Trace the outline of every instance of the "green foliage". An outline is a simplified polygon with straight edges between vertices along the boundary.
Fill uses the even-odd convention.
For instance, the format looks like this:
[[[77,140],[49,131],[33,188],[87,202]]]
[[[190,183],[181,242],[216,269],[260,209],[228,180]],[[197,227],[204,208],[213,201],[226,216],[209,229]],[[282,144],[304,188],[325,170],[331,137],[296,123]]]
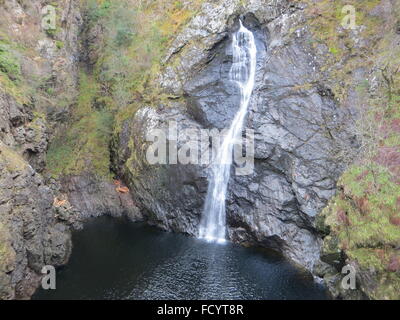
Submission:
[[[313,36],[312,46],[317,47],[322,44],[325,45],[329,52],[326,59],[327,63],[321,67],[322,71],[326,71],[330,74],[330,78],[336,80],[332,84],[332,89],[336,97],[341,102],[345,100],[349,87],[355,85],[350,75],[353,70],[367,66],[371,61],[365,57],[370,56],[371,48],[375,42],[375,38],[384,25],[384,21],[371,14],[371,10],[381,3],[379,0],[367,0],[363,1],[353,0],[322,0],[317,2],[312,0],[302,0],[309,4],[307,11],[309,18],[308,24],[311,28]],[[341,24],[347,13],[341,11],[345,5],[354,5],[356,12],[356,18],[357,38],[353,35],[354,30],[342,28]],[[365,46],[358,45],[357,42],[359,38],[368,39]]]
[[[96,74],[100,82],[105,83],[110,90],[113,99],[118,110],[116,128],[118,129],[122,120],[131,115],[138,109],[138,105],[144,101],[153,105],[157,104],[161,99],[162,95],[152,81],[161,70],[161,60],[170,42],[181,27],[189,21],[202,1],[198,1],[189,8],[183,5],[182,1],[167,1],[162,3],[147,1],[139,3],[125,0],[110,5],[108,13],[103,22],[107,31],[105,38],[105,46],[102,51],[102,55],[96,66]]]
[[[365,165],[354,165],[343,175],[338,184],[341,192],[331,200],[330,204],[323,212],[319,219],[324,218],[324,222],[329,228],[329,234],[324,241],[324,249],[329,243],[328,239],[335,238],[338,242],[338,248],[344,251],[347,257],[357,263],[361,270],[374,273],[379,283],[372,291],[368,288],[364,288],[370,297],[377,299],[398,299],[400,290],[400,278],[398,274],[390,270],[391,258],[400,259],[399,255],[396,249],[400,244],[400,214],[400,184],[393,179],[393,175],[386,168],[373,163],[369,163]]]
[[[377,250],[366,248],[357,248],[359,249],[348,250],[348,255],[353,259],[357,261],[362,265],[365,265],[378,271],[385,271],[384,265],[381,257],[377,254]]]
[[[372,248],[395,247],[400,245],[400,226],[393,224],[392,219],[397,216],[399,209],[400,184],[396,183],[387,168],[374,164],[367,165],[354,165],[343,175],[338,184],[343,191],[331,201],[330,205],[324,212],[326,219],[325,223],[328,224],[341,241],[341,247],[347,250],[355,250],[359,248]]]
[[[114,6],[111,16],[112,18],[111,20],[112,26],[109,22],[107,25],[109,32],[108,36],[110,37],[108,44],[108,46],[113,47],[129,47],[132,43],[136,34],[136,28],[138,28],[137,24],[135,23],[137,19],[136,9],[127,9],[122,6]],[[114,41],[114,43],[111,42]]]
[[[331,48],[329,48],[329,52],[335,55],[336,55],[340,52],[339,51],[337,48],[333,47]]]
[[[89,22],[89,23],[93,24],[99,21],[99,20],[107,15],[111,6],[111,1],[89,0],[87,3],[87,9],[86,11],[88,16]]]
[[[49,88],[46,89],[46,93],[51,96],[54,95],[54,88],[49,87]]]
[[[10,45],[3,41],[0,41],[0,72],[5,73],[3,74],[7,75],[10,80],[15,81],[19,80],[21,76],[21,68],[18,60]]]
[[[80,88],[80,94],[77,105],[73,112],[73,118],[66,131],[61,133],[50,145],[47,161],[48,164],[47,169],[53,176],[80,174],[87,171],[94,172],[98,177],[110,178],[110,154],[109,147],[113,118],[112,114],[107,108],[100,110],[96,109],[94,105],[95,99],[99,93],[98,88],[98,84],[90,77],[82,73],[80,79],[81,83]]]
[[[124,25],[119,25],[118,27],[117,25],[116,31],[115,42],[117,46],[129,46],[131,43],[133,39],[134,34],[128,26]]]
[[[56,38],[55,37],[57,34],[59,30],[58,29],[58,28],[53,29],[51,28],[47,29],[45,31],[48,36],[52,38]]]
[[[19,59],[17,58],[18,54],[18,46],[13,44],[10,40],[1,33],[0,34],[0,88],[15,98],[19,103],[23,104],[27,104],[29,101],[27,91],[21,76],[21,69]]]
[[[56,46],[60,51],[63,47],[64,49],[64,42],[62,41],[57,40],[56,42]]]
[[[75,174],[91,170],[100,176],[105,177],[110,176],[110,154],[109,147],[114,119],[114,113],[118,113],[117,119],[129,117],[136,109],[140,99],[146,96],[157,97],[153,88],[145,91],[146,83],[158,72],[161,58],[164,53],[168,43],[182,24],[187,22],[191,14],[180,1],[162,2],[124,0],[118,1],[96,0],[89,0],[84,2],[89,31],[94,27],[99,28],[103,31],[99,58],[90,77],[82,72],[81,77],[80,93],[77,105],[74,109],[72,118],[65,131],[61,133],[50,145],[48,156],[48,171],[55,176]],[[57,42],[57,48],[62,46]]]
[[[400,63],[400,49],[395,45],[397,37],[391,24],[370,12],[382,2],[377,0],[358,1],[322,0],[309,6],[308,11],[314,39],[313,46],[324,44],[329,51],[326,56],[326,65],[322,67],[332,84],[333,91],[339,102],[348,102],[349,94],[353,89],[359,97],[351,101],[359,109],[360,119],[356,124],[356,133],[362,145],[357,162],[347,169],[338,182],[338,193],[331,201],[317,220],[319,230],[329,234],[324,241],[324,247],[329,244],[329,239],[338,239],[337,247],[351,260],[356,261],[363,272],[373,270],[378,283],[374,289],[364,288],[370,297],[380,299],[399,299],[400,285],[399,273],[389,270],[390,258],[399,256],[395,248],[400,246],[400,85],[400,73],[398,67]],[[356,9],[357,36],[350,30],[341,29],[340,23],[343,16],[341,9],[346,4],[354,5]],[[368,79],[355,79],[354,70],[373,70]],[[400,12],[400,4],[394,4],[395,16]],[[375,80],[373,91],[371,78]]]
[[[366,266],[370,270],[376,272],[380,275],[378,284],[373,291],[368,292],[372,299],[377,299],[395,300],[399,299],[400,287],[400,278],[395,272],[387,272],[387,266],[390,262],[390,258],[397,255],[396,250],[388,248],[384,249],[358,248],[360,249],[349,250],[347,254],[352,259],[356,261],[362,266]]]

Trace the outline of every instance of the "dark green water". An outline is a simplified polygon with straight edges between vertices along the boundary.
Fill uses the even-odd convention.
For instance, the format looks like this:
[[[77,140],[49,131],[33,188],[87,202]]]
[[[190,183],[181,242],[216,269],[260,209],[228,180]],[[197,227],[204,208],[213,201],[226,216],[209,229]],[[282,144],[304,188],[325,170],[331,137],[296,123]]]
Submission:
[[[279,255],[263,250],[242,247],[231,244],[215,244],[177,234],[166,233],[145,225],[132,223],[124,219],[113,219],[104,217],[94,220],[86,225],[84,231],[78,231],[73,234],[73,252],[69,264],[57,271],[57,289],[46,291],[40,288],[32,299],[327,299],[325,288],[316,284],[310,276],[299,271]]]

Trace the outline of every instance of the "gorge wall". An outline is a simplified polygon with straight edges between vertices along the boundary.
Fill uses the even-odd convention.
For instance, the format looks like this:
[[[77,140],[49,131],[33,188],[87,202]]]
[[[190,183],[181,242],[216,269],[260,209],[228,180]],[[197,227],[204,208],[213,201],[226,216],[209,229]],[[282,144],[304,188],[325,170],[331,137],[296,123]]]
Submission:
[[[72,247],[70,232],[72,227],[81,227],[81,222],[88,217],[104,214],[119,215],[126,213],[133,218],[138,213],[130,195],[117,192],[113,182],[98,177],[88,170],[62,177],[49,171],[49,165],[61,159],[53,160],[48,152],[51,142],[70,126],[70,118],[81,92],[80,77],[82,54],[82,30],[85,24],[84,12],[78,1],[72,0],[59,1],[50,3],[56,10],[56,29],[47,30],[42,27],[42,22],[49,12],[43,10],[49,1],[0,1],[0,196],[0,299],[28,299],[39,285],[42,267],[46,265],[58,266],[67,263]]]
[[[258,49],[257,78],[246,127],[255,130],[255,169],[252,175],[231,177],[227,206],[227,221],[230,240],[245,244],[255,244],[276,249],[323,279],[335,297],[354,299],[369,297],[395,297],[398,283],[396,279],[400,233],[393,218],[398,210],[396,195],[398,188],[394,183],[384,196],[393,199],[388,213],[374,207],[382,215],[377,222],[359,212],[360,200],[349,199],[351,203],[339,209],[334,199],[325,211],[333,212],[328,220],[321,212],[336,193],[336,183],[349,164],[356,161],[357,166],[369,161],[376,142],[366,141],[365,121],[371,123],[372,114],[383,112],[374,109],[378,95],[384,109],[387,105],[387,85],[380,71],[382,58],[378,58],[374,67],[365,61],[366,52],[373,46],[383,47],[396,42],[396,19],[390,19],[384,24],[378,23],[391,15],[390,10],[395,8],[393,2],[369,2],[367,7],[361,10],[362,24],[350,32],[344,29],[335,15],[342,7],[342,2],[256,1],[221,1],[214,3],[205,3],[200,11],[178,35],[165,55],[160,73],[152,78],[147,88],[156,88],[162,98],[135,104],[135,115],[122,122],[116,131],[119,135],[114,144],[114,165],[134,192],[136,200],[142,205],[145,220],[164,229],[196,235],[207,188],[207,168],[196,165],[149,165],[145,157],[149,143],[145,137],[155,129],[167,129],[170,121],[178,121],[178,132],[188,128],[227,128],[237,109],[236,97],[228,80],[228,73],[231,60],[229,49],[230,38],[240,16],[256,36]],[[350,263],[357,271],[358,290],[342,290],[340,283],[343,276],[340,272],[346,263]],[[369,222],[388,227],[380,237],[372,229],[366,237],[362,230]],[[375,256],[377,251],[380,257],[373,268],[368,260],[369,255]],[[380,169],[395,177],[394,164]],[[186,142],[186,137],[178,136],[178,148]],[[380,130],[378,125],[368,133],[374,135]],[[376,55],[387,55],[387,50]],[[353,257],[347,252],[358,252]],[[336,231],[345,228],[342,235]],[[361,250],[366,256],[358,255]],[[351,239],[352,230],[356,236]]]
[[[57,48],[57,42],[41,31],[41,10],[46,1],[20,3],[16,1],[2,1],[0,5],[1,9],[0,38],[0,169],[0,299],[29,298],[39,284],[42,267],[47,264],[58,265],[65,263],[68,259],[71,248],[70,232],[68,226],[57,219],[57,211],[53,204],[55,192],[45,181],[41,174],[46,166],[46,154],[54,120],[62,118],[66,107],[56,106],[51,96],[59,94],[69,99],[75,95],[78,78],[76,61],[78,57],[77,37],[81,22],[80,12],[72,0],[60,2],[61,25],[60,36],[64,41],[65,47]]]
[[[57,0],[57,30],[49,33],[41,27],[41,9],[48,2],[1,1],[0,50],[0,299],[28,298],[39,283],[41,267],[46,264],[59,265],[67,261],[71,249],[70,230],[89,217],[104,214],[127,215],[133,220],[143,220],[166,230],[196,235],[207,189],[208,167],[199,165],[149,165],[145,155],[149,144],[145,137],[154,129],[167,129],[170,121],[176,121],[179,129],[227,128],[238,108],[237,95],[228,79],[232,58],[230,37],[237,27],[239,17],[255,35],[258,52],[256,83],[245,124],[255,133],[254,173],[244,176],[232,175],[228,190],[227,225],[230,240],[246,245],[258,245],[275,249],[324,280],[334,297],[351,299],[370,298],[398,298],[400,259],[398,157],[399,57],[398,4],[394,1],[367,0],[363,7],[353,0],[358,15],[356,29],[346,30],[340,24],[342,1],[235,0],[159,2],[126,2]],[[348,262],[357,269],[357,290],[342,290],[340,269]],[[179,136],[178,146],[184,145],[186,136]]]
[[[314,51],[309,45],[310,38],[305,28],[296,34],[288,35],[288,28],[302,23],[301,16],[302,7],[291,6],[270,7],[253,3],[254,14],[248,14],[242,17],[244,25],[252,30],[256,37],[258,57],[256,82],[246,127],[254,129],[255,141],[255,166],[253,174],[244,176],[231,176],[227,209],[227,219],[230,239],[238,242],[260,244],[280,250],[295,261],[311,270],[319,255],[320,240],[314,227],[314,218],[334,194],[336,181],[346,165],[337,153],[341,145],[346,145],[348,149],[356,149],[354,130],[351,129],[354,110],[339,108],[320,76],[319,69],[324,62],[319,60]],[[197,235],[197,230],[204,203],[205,193],[207,186],[207,168],[196,165],[166,165],[155,168],[146,164],[146,135],[153,129],[168,125],[168,121],[177,120],[178,130],[189,127],[198,128],[228,128],[239,106],[238,92],[229,80],[229,71],[232,61],[230,46],[232,31],[237,25],[237,16],[249,12],[250,8],[236,6],[230,1],[199,14],[178,37],[165,61],[167,65],[154,85],[161,87],[171,99],[159,105],[144,106],[132,120],[124,121],[117,157],[120,161],[119,172],[123,172],[126,181],[130,181],[135,192],[148,211],[150,221],[165,229]],[[206,35],[197,35],[196,30],[208,30]],[[185,138],[177,142],[182,145]]]

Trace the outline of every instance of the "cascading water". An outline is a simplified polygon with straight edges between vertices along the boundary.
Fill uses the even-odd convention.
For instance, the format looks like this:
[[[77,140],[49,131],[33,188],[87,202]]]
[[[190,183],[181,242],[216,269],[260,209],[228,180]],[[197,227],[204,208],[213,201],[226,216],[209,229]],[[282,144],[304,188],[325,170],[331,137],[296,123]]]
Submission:
[[[256,56],[257,52],[254,37],[251,31],[244,27],[240,20],[240,28],[233,36],[232,46],[233,52],[233,63],[230,72],[230,78],[238,87],[240,91],[240,107],[221,145],[213,162],[210,182],[208,188],[204,210],[199,230],[199,237],[211,241],[224,242],[226,235],[226,210],[225,206],[227,189],[230,176],[230,172],[233,154],[233,147],[238,138],[241,134],[245,117],[247,113],[248,107],[255,82],[256,62]]]

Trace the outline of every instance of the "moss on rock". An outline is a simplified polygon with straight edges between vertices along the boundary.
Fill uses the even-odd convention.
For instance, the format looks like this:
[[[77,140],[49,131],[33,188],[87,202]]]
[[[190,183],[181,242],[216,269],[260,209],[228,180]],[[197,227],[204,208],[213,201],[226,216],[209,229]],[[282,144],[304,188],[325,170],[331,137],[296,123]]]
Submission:
[[[309,5],[307,9],[315,47],[324,46],[328,64],[322,66],[325,81],[329,83],[336,98],[342,107],[356,107],[360,114],[360,119],[356,125],[357,134],[362,145],[358,159],[342,176],[338,183],[338,193],[330,202],[317,219],[317,226],[324,231],[329,230],[329,235],[324,238],[323,256],[339,252],[344,255],[349,263],[355,262],[359,269],[358,279],[360,287],[367,296],[377,299],[392,299],[400,297],[399,283],[400,279],[399,272],[387,269],[390,261],[399,257],[400,235],[399,217],[400,207],[400,131],[397,126],[400,122],[400,75],[398,71],[400,60],[400,49],[395,45],[397,36],[395,32],[396,16],[400,11],[400,4],[373,0],[361,1],[306,1]],[[340,25],[345,14],[342,10],[345,5],[353,5],[356,10],[356,27],[352,29],[345,29]],[[393,14],[386,16],[385,11],[389,8]]]
[[[97,109],[95,103],[99,90],[98,84],[93,78],[84,73],[81,73],[80,80],[80,93],[77,104],[73,111],[72,119],[66,130],[60,133],[52,142],[48,151],[47,166],[49,173],[56,177],[63,175],[77,175],[89,171],[102,178],[110,178],[110,153],[109,146],[111,138],[112,121],[113,117],[108,107],[101,109]]]

